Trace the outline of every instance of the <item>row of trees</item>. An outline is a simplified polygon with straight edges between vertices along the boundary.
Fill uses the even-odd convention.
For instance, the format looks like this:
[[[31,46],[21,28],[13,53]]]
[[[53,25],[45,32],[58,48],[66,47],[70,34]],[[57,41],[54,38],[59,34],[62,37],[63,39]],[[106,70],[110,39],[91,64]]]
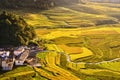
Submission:
[[[108,3],[120,3],[120,0],[91,0],[89,1],[98,2],[102,2],[105,3],[103,2]]]
[[[28,42],[36,37],[36,35],[33,27],[29,26],[22,17],[15,15],[11,13],[8,13],[4,11],[1,15],[0,13],[0,45],[16,45],[14,46],[21,45],[26,45]]]
[[[90,0],[51,0],[57,5],[68,5],[76,3],[85,3],[89,1]]]
[[[66,5],[76,3],[83,3],[88,0],[0,0],[0,7],[3,8],[35,8],[46,9],[50,9],[48,8],[53,7],[59,5]]]
[[[0,7],[3,8],[34,8],[47,9],[53,6],[54,6],[54,2],[51,0],[0,0]]]

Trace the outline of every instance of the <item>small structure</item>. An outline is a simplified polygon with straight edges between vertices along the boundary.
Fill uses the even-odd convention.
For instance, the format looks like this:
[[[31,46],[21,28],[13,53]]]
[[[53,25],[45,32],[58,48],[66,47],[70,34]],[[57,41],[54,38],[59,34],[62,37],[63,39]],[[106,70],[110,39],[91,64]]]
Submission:
[[[14,62],[16,66],[17,64],[17,66],[20,65],[24,65],[24,63],[25,61],[29,63],[29,65],[39,67],[42,65],[40,64],[38,59],[34,58],[34,56],[31,57],[33,58],[27,59],[32,50],[32,49],[26,46],[20,46],[22,47],[18,47],[13,51],[14,48],[8,49],[0,48],[0,67],[2,67],[2,70],[12,70],[13,68]],[[37,53],[35,52],[39,51],[43,50],[36,46],[32,47],[35,48],[33,50],[34,52],[32,53]]]
[[[15,65],[23,65],[25,61],[29,54],[29,50],[25,50],[24,52],[17,56],[15,61]]]
[[[41,67],[41,63],[40,65],[39,60],[40,62],[39,58],[33,57],[35,58],[27,58],[26,61],[28,64],[34,67]]]
[[[24,52],[25,50],[23,46],[20,47],[19,47],[14,51],[14,55],[17,56]]]
[[[11,56],[9,51],[0,51],[0,65],[2,68],[2,70],[12,70],[14,62],[14,59],[12,54]]]

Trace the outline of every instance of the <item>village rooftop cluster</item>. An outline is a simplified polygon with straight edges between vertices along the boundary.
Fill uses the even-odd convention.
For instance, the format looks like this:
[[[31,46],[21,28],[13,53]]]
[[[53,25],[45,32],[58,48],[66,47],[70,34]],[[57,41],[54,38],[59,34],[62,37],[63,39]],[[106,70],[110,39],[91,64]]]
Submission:
[[[21,47],[17,47],[13,49],[9,48],[5,49],[6,48],[0,48],[0,66],[2,69],[3,70],[12,70],[15,64],[16,67],[17,66],[24,65],[24,63],[27,59],[31,52],[33,53],[37,51],[42,50],[37,47],[28,48],[27,46],[19,46]]]

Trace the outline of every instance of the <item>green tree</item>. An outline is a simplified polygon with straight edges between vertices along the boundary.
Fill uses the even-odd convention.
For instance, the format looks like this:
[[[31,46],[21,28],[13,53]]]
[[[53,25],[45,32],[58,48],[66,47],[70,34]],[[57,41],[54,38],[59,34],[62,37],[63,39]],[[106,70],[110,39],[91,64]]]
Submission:
[[[21,45],[25,45],[36,36],[35,32],[33,27],[29,26],[24,19],[14,14],[5,12],[4,10],[2,14],[0,14],[0,45],[16,45],[14,46]]]

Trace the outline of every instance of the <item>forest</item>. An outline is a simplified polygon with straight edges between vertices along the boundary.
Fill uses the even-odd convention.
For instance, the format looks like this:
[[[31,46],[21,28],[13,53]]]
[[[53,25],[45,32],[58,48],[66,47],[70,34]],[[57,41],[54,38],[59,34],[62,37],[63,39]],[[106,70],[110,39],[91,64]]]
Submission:
[[[83,3],[87,0],[0,0],[0,7],[3,8],[11,8],[9,9],[13,8],[11,9],[22,8],[32,8],[43,9],[41,10],[45,9],[48,9],[55,6],[66,5],[76,3]]]

